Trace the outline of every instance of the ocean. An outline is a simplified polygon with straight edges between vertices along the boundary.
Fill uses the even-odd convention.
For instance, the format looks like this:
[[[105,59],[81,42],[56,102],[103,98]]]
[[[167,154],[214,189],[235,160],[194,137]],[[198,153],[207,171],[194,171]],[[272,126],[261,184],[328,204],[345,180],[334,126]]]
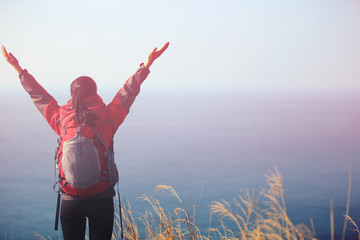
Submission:
[[[120,174],[120,195],[130,203],[133,214],[137,218],[151,206],[138,198],[143,194],[155,196],[170,213],[177,205],[177,201],[167,193],[154,193],[155,185],[163,184],[172,186],[190,210],[192,204],[199,204],[197,211],[197,224],[204,233],[209,225],[210,207],[211,202],[225,200],[231,203],[245,189],[260,191],[267,186],[265,176],[277,168],[283,178],[286,205],[290,219],[296,224],[304,223],[311,228],[309,219],[313,219],[317,238],[330,240],[330,200],[334,203],[335,236],[338,240],[341,236],[348,192],[349,168],[352,172],[352,189],[349,215],[360,226],[360,102],[360,95],[354,90],[280,90],[229,88],[183,87],[172,91],[170,86],[158,88],[145,85],[115,137],[115,155]],[[20,87],[15,89],[0,89],[0,104],[2,111],[0,130],[0,239],[31,239],[35,233],[54,239],[61,239],[61,232],[53,231],[56,202],[56,195],[51,188],[55,180],[53,159],[57,136],[51,130],[28,96]],[[61,105],[70,97],[66,89],[58,89],[55,95]],[[107,104],[115,94],[109,88],[99,93]],[[356,236],[349,231],[347,240]],[[144,228],[139,221],[140,232],[144,233]],[[213,220],[212,227],[217,226]]]

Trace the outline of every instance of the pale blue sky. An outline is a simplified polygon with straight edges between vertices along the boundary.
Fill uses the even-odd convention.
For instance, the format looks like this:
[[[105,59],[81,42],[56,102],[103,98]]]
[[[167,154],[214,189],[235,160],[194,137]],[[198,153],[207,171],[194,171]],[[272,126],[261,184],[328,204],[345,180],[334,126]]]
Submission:
[[[228,86],[233,87],[278,88],[285,87],[321,89],[328,88],[332,89],[355,88],[360,87],[360,1],[354,0],[336,1],[332,0],[270,1],[248,0],[200,1],[196,0],[174,1],[165,0],[145,1],[96,0],[78,1],[63,0],[59,1],[37,0],[28,1],[2,0],[0,10],[0,42],[20,60],[21,66],[28,69],[46,89],[70,84],[73,79],[81,75],[88,75],[104,86],[120,86],[146,57],[153,47],[160,46],[170,40],[170,47],[160,59],[152,65],[150,80],[145,83],[155,87],[163,85],[169,87]],[[17,75],[2,58],[0,62],[1,86],[18,86]]]

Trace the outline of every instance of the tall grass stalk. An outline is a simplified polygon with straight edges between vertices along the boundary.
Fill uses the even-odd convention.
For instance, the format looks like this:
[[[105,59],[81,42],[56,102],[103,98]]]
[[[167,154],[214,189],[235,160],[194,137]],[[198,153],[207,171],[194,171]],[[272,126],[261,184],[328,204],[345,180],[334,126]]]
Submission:
[[[349,214],[350,203],[351,193],[352,174],[351,164],[349,162],[349,174],[348,189],[347,200],[345,216],[348,216]],[[348,218],[345,217],[343,230],[342,235],[342,240],[345,240],[345,238],[347,227]]]
[[[331,198],[330,203],[330,222],[331,236],[331,240],[334,240],[334,210],[333,205],[333,201]]]
[[[357,235],[357,239],[360,240],[360,232],[358,227],[351,217],[347,215],[345,216],[347,220],[347,221],[351,223],[354,227],[354,229],[352,229],[355,233]]]
[[[316,238],[316,234],[315,227],[312,217],[310,220],[310,222],[311,226],[313,235],[313,238]]]

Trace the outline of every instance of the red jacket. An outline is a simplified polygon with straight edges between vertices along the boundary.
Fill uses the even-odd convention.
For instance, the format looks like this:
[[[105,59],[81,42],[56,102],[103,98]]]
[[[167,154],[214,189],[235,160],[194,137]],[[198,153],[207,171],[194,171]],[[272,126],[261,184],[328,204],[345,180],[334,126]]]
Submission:
[[[111,145],[115,133],[129,112],[130,107],[133,103],[140,90],[140,86],[150,72],[142,63],[137,71],[126,81],[124,85],[117,93],[113,100],[106,106],[100,96],[96,95],[85,98],[87,107],[95,113],[98,118],[95,122],[96,126],[95,128],[83,125],[81,129],[82,135],[91,138],[96,133],[98,133],[108,149]],[[73,108],[71,99],[67,104],[60,107],[57,102],[35,79],[25,68],[19,75],[21,83],[25,90],[29,94],[35,105],[42,114],[52,129],[62,138],[62,142],[66,141],[74,137],[76,133],[76,129],[78,125],[75,120],[75,114]],[[100,186],[94,187],[98,190],[92,190],[79,194],[90,196],[99,193],[98,189],[102,189],[101,184],[105,186],[106,182],[99,182]],[[64,188],[65,192],[71,195],[76,194]],[[61,164],[61,150],[59,156],[59,164]]]

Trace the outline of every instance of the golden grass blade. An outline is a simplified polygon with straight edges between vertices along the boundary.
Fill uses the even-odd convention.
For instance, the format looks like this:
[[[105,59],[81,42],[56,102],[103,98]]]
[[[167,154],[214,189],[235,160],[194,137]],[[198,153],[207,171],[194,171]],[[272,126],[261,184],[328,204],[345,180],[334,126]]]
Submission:
[[[315,226],[312,218],[310,218],[310,222],[312,230],[312,237],[315,238],[316,238],[316,235]]]
[[[350,202],[351,194],[351,188],[352,176],[352,172],[351,165],[349,162],[349,178],[348,187],[347,200],[345,216],[349,215]],[[346,231],[347,227],[347,218],[345,217],[344,221],[344,225],[342,235],[342,240],[345,240]]]
[[[354,225],[353,226],[356,228],[354,229],[353,229],[357,234],[357,236],[358,240],[360,240],[360,232],[359,228],[350,216],[347,215],[345,216],[350,223]]]
[[[334,240],[334,214],[333,205],[333,201],[331,198],[330,203],[330,222],[331,236],[331,240]]]
[[[165,185],[157,185],[155,189],[155,191],[163,191],[167,190],[168,191],[179,200],[180,203],[183,204],[182,200],[180,198],[176,192],[171,186]]]

